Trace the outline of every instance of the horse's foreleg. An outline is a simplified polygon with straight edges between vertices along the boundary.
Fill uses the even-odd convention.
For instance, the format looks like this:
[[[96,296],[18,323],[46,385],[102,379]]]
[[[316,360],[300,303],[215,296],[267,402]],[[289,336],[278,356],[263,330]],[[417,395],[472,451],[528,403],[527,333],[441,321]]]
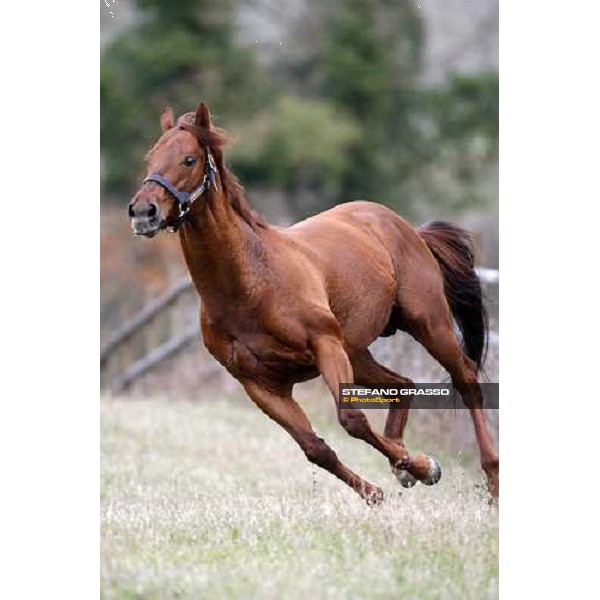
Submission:
[[[244,387],[251,398],[260,409],[272,419],[284,428],[299,445],[309,461],[330,472],[343,481],[358,493],[370,504],[377,504],[383,500],[383,493],[381,489],[365,481],[342,464],[333,450],[321,438],[316,435],[308,418],[304,412],[291,396],[291,390],[276,393],[251,381],[243,382]]]
[[[423,455],[410,456],[405,448],[396,441],[385,436],[380,435],[372,429],[363,411],[353,408],[342,408],[339,401],[339,384],[344,383],[354,383],[352,366],[340,340],[332,336],[322,336],[315,339],[312,344],[316,355],[318,368],[330,390],[336,402],[338,420],[350,436],[363,440],[386,456],[395,470],[407,470],[413,477],[427,484],[437,483],[441,475],[441,470],[438,464],[430,457]]]

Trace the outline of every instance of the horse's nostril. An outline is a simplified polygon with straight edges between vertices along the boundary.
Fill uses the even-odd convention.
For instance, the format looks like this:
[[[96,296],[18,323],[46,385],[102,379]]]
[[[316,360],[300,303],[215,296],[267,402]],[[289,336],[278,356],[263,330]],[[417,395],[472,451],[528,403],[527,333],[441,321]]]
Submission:
[[[136,215],[135,214],[133,206],[133,203],[130,203],[128,206],[128,215],[131,219],[132,218]]]
[[[157,207],[155,204],[151,203],[148,210],[148,216],[151,218],[157,215]]]

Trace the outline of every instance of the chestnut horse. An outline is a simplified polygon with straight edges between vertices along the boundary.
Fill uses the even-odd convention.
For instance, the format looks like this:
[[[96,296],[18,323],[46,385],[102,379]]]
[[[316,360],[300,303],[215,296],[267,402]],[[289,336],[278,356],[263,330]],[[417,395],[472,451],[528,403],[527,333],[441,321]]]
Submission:
[[[417,480],[429,485],[438,482],[442,470],[432,457],[409,454],[402,440],[409,409],[389,410],[383,435],[373,429],[362,410],[339,408],[339,383],[412,384],[411,380],[377,363],[368,348],[378,337],[402,330],[415,337],[449,373],[471,414],[490,493],[498,496],[499,460],[493,448],[483,409],[483,397],[477,381],[488,330],[479,282],[473,267],[472,241],[466,231],[450,224],[435,222],[416,229],[387,207],[363,200],[342,204],[287,228],[270,226],[248,206],[242,186],[224,163],[222,150],[229,138],[224,131],[212,125],[209,110],[202,102],[195,111],[177,119],[168,107],[160,119],[162,134],[146,156],[148,175],[127,208],[134,233],[151,238],[164,228],[178,231],[187,267],[202,301],[200,319],[203,341],[209,351],[242,385],[253,402],[292,436],[308,459],[341,479],[371,504],[383,500],[382,491],[347,468],[322,438],[318,437],[305,413],[291,396],[294,384],[322,375],[336,402],[338,420],[349,435],[362,440],[383,454],[401,483],[408,488]],[[455,335],[453,319],[461,330],[464,349]]]

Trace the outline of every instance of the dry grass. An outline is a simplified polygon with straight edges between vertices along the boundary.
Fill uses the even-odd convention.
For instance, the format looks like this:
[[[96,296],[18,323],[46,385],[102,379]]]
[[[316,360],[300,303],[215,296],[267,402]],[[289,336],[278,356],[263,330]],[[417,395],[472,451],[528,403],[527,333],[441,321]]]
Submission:
[[[383,487],[387,494],[385,506],[370,509],[350,490],[324,471],[314,470],[288,436],[259,412],[237,396],[193,403],[180,401],[107,399],[102,401],[102,553],[101,566],[103,598],[215,598],[306,599],[323,598],[482,599],[498,597],[498,512],[485,501],[471,439],[465,453],[459,454],[456,431],[461,431],[462,410],[439,419],[423,414],[416,416],[408,439],[412,450],[427,450],[440,459],[445,473],[439,485],[402,490],[389,472],[384,458],[360,442],[349,438],[330,417],[330,401],[307,393],[303,399],[320,433],[350,468]],[[372,410],[370,414],[378,424],[385,414]],[[445,431],[443,444],[438,432]]]

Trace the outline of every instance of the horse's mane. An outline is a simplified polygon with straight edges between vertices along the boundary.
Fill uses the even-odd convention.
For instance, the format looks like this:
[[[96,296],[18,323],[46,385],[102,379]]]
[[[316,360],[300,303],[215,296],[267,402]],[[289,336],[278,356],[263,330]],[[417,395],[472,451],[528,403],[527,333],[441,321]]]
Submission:
[[[211,125],[211,129],[199,128],[195,125],[195,112],[189,112],[179,117],[176,126],[184,125],[185,129],[194,133],[202,145],[209,148],[215,159],[224,191],[232,207],[252,229],[266,228],[267,224],[263,217],[254,211],[250,206],[247,200],[244,188],[234,173],[225,165],[222,149],[233,141],[233,136],[225,130]]]

